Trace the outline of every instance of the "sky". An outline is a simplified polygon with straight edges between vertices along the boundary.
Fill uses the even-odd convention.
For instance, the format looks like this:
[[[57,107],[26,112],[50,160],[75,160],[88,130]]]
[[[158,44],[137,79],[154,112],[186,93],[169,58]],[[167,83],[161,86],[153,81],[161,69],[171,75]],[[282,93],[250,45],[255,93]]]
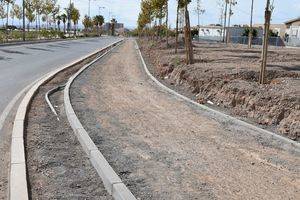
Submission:
[[[141,0],[90,0],[91,4],[91,16],[99,14],[103,15],[106,20],[110,17],[115,17],[118,22],[124,23],[126,28],[135,28],[137,19],[140,9],[140,4]],[[281,23],[294,18],[300,17],[300,0],[274,0],[275,9],[273,14],[272,23]],[[220,11],[217,2],[221,0],[202,0],[202,5],[206,11],[201,17],[200,24],[203,25],[219,23]],[[239,3],[233,8],[234,15],[232,17],[232,24],[249,24],[250,18],[250,10],[251,0],[235,0]],[[254,0],[254,23],[263,23],[264,19],[264,9],[266,0]],[[176,0],[169,0],[169,18],[171,27],[175,27],[176,11]],[[89,0],[71,0],[80,11],[82,17],[88,13],[88,5]],[[190,11],[191,25],[197,25],[197,15],[195,10],[197,0],[193,0],[189,7]],[[58,0],[58,3],[62,9],[67,6],[70,0]],[[100,9],[99,7],[105,7]]]

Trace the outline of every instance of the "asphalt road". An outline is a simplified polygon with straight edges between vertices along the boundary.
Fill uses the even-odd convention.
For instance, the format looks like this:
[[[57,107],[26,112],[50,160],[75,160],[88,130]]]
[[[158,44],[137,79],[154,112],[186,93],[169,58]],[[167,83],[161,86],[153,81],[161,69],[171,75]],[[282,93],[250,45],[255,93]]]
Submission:
[[[52,70],[69,63],[78,58],[86,55],[117,40],[117,38],[108,38],[92,38],[76,40],[55,42],[47,43],[33,44],[14,46],[0,47],[0,115],[10,101],[16,94],[33,81]]]

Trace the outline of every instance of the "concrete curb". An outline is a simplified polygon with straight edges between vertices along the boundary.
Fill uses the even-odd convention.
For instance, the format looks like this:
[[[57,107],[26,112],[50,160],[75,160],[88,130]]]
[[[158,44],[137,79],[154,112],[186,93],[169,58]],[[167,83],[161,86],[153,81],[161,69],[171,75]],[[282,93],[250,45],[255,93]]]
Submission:
[[[89,67],[94,63],[105,56],[110,51],[108,51],[101,56],[90,63],[86,65],[70,78],[64,90],[64,102],[66,114],[69,122],[74,132],[83,148],[85,152],[88,156],[92,164],[101,178],[105,187],[109,194],[113,196],[114,199],[119,200],[137,200],[134,196],[121,180],[120,178],[109,164],[105,158],[102,154],[98,149],[82,125],[75,113],[71,104],[70,97],[70,87],[73,82],[83,71]]]
[[[33,97],[38,90],[40,86],[47,82],[50,79],[60,72],[75,65],[76,64],[92,56],[97,54],[97,53],[107,49],[111,46],[116,44],[120,42],[120,40],[103,48],[97,50],[86,56],[84,56],[69,64],[63,66],[47,74],[37,81],[26,94],[18,107],[14,122],[12,134],[11,151],[10,171],[9,188],[9,200],[29,200],[28,191],[27,180],[26,167],[26,163],[24,143],[24,123],[26,119],[26,114],[30,103]]]
[[[176,96],[181,99],[182,99],[191,104],[197,106],[202,110],[208,113],[214,118],[220,121],[228,123],[234,124],[242,128],[250,129],[252,135],[259,137],[262,135],[270,142],[272,142],[272,145],[276,146],[293,153],[295,152],[300,153],[300,143],[297,142],[284,137],[269,131],[263,129],[243,121],[213,109],[206,106],[198,103],[184,96],[169,88],[163,84],[152,75],[148,69],[148,68],[141,53],[140,49],[136,40],[135,39],[136,47],[136,48],[141,59],[144,69],[146,73],[150,78],[153,81],[160,87],[171,94]]]

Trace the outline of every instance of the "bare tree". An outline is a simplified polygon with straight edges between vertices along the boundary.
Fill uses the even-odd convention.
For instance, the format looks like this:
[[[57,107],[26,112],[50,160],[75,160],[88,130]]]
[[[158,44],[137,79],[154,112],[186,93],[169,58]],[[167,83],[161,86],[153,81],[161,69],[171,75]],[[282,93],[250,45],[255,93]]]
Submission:
[[[232,6],[235,6],[237,4],[236,0],[229,0],[229,8],[228,21],[228,25],[226,37],[226,43],[229,43],[230,41],[230,31],[231,21],[231,17],[234,13],[233,14]]]
[[[253,12],[254,0],[252,0],[251,5],[251,10],[250,25],[249,35],[248,44],[248,48],[251,48],[252,46],[253,31]]]
[[[273,8],[274,9],[273,5],[270,5],[270,0],[267,0],[267,2],[265,10],[265,17],[264,32],[264,36],[262,54],[262,60],[260,73],[259,82],[260,84],[264,84],[265,83],[266,69],[267,62],[268,46],[269,32],[270,28],[270,24],[272,12]]]

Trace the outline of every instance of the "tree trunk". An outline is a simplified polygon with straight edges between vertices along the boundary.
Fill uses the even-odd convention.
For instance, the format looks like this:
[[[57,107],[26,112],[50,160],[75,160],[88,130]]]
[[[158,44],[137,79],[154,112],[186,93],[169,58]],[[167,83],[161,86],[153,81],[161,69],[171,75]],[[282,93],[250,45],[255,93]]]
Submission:
[[[249,35],[248,44],[248,48],[251,48],[252,46],[253,31],[253,12],[254,0],[252,0],[251,8],[251,12],[250,25]]]
[[[267,63],[268,45],[269,34],[270,24],[271,16],[271,12],[269,8],[270,8],[270,0],[267,0],[267,5],[265,11],[265,16],[264,33],[263,47],[262,54],[262,60],[260,73],[259,82],[261,84],[265,84],[266,68]]]
[[[227,18],[227,14],[228,4],[227,0],[225,2],[226,6],[225,4],[225,12],[224,16],[225,14],[224,21],[224,26],[223,29],[224,27],[223,36],[223,42],[225,42],[227,29],[226,28]]]
[[[189,13],[187,3],[185,6],[185,40],[186,56],[186,63],[189,64],[193,64],[193,50],[191,36],[190,21],[189,17]]]
[[[168,34],[169,30],[168,23],[168,1],[166,1],[166,41],[167,49],[169,45],[168,38],[169,34],[168,36],[169,32]]]
[[[179,32],[178,28],[179,20],[179,2],[177,1],[178,2],[177,9],[176,24],[176,33],[175,38],[176,36],[175,47],[175,53],[179,52],[178,51],[178,38]]]
[[[226,37],[226,44],[230,42],[230,33],[231,19],[232,7],[232,3],[230,3],[229,10],[228,21],[228,25]]]
[[[6,39],[8,43],[8,33],[9,35],[8,26],[9,12],[9,3],[7,3],[7,14],[6,27]]]

